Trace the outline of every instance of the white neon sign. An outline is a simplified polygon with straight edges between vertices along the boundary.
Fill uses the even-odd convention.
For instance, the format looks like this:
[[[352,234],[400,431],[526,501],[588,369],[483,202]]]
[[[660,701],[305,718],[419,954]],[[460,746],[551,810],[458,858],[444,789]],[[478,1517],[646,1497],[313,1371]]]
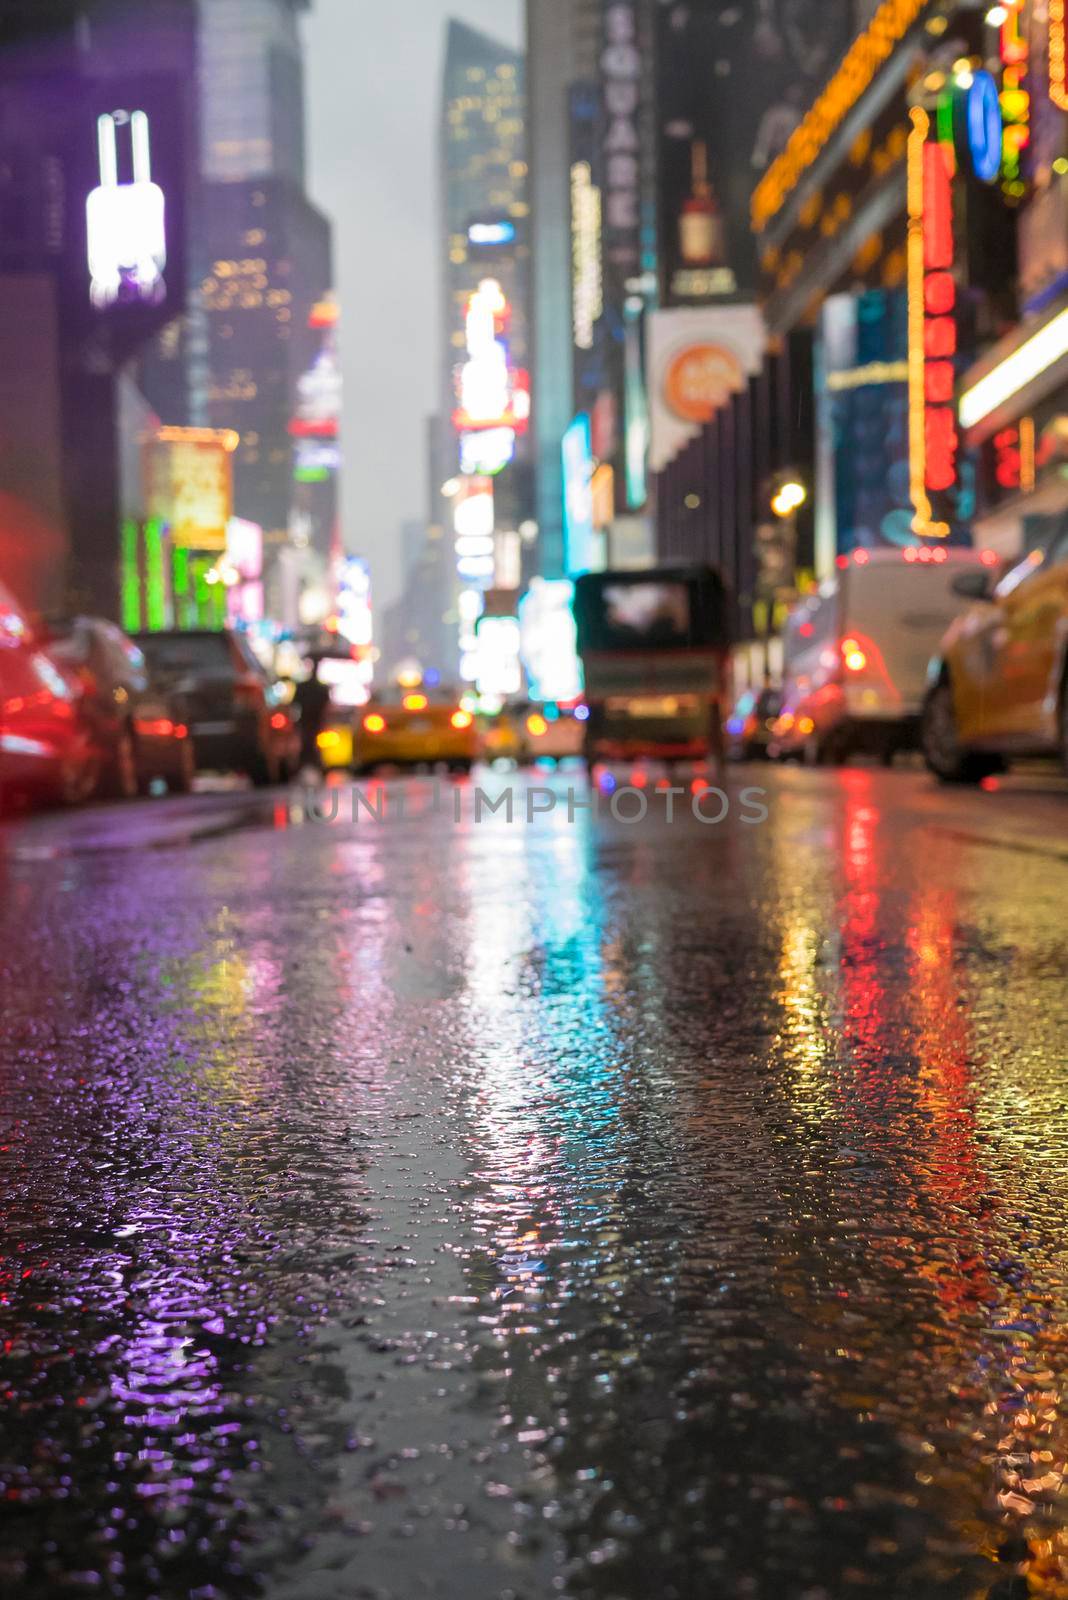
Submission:
[[[151,181],[149,122],[144,110],[118,111],[98,117],[97,128],[100,183],[87,197],[88,253],[92,304],[103,309],[123,300],[157,304],[164,298],[166,287],[163,276],[166,265],[165,199],[162,189]],[[132,157],[132,182],[119,182],[118,128],[129,128]]]

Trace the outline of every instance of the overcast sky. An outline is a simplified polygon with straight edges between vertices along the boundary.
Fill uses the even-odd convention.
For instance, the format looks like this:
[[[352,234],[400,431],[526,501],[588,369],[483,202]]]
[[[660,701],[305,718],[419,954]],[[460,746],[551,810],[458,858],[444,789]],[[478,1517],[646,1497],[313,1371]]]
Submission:
[[[440,345],[435,185],[437,121],[446,21],[452,15],[514,46],[520,43],[520,0],[319,0],[305,19],[310,185],[313,198],[333,220],[337,288],[340,295],[345,386],[343,514],[347,546],[371,558],[378,605],[395,597],[400,587],[399,524],[426,511],[424,420],[435,404]]]

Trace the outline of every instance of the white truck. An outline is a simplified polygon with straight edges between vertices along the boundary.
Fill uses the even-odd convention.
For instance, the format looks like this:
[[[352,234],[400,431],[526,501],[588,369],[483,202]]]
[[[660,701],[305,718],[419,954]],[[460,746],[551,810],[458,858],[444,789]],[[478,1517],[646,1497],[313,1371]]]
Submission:
[[[859,752],[877,755],[888,765],[898,750],[916,748],[928,665],[950,623],[969,603],[951,590],[954,577],[963,570],[996,564],[996,555],[966,547],[929,544],[898,549],[858,550],[839,558],[835,575],[793,609],[784,634],[783,702],[768,751],[774,758],[836,764]]]

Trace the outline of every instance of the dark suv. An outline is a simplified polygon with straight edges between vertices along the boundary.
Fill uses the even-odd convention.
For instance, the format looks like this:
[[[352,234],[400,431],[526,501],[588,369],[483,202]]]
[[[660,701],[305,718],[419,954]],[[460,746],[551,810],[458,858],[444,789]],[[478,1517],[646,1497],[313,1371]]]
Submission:
[[[244,636],[233,629],[140,633],[136,640],[148,661],[154,679],[176,696],[194,743],[198,769],[233,770],[247,775],[257,787],[288,780],[296,772],[300,747],[291,716]]]

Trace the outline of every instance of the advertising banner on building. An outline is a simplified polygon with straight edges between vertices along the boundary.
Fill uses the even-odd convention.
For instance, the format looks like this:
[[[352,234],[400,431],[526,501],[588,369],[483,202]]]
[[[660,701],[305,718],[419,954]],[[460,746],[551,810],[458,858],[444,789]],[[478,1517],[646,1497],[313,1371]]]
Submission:
[[[146,516],[159,522],[168,532],[172,548],[224,551],[227,546],[227,528],[232,512],[232,456],[238,442],[237,434],[229,430],[164,428],[143,443]]]
[[[748,212],[753,187],[796,129],[806,106],[829,75],[849,39],[853,8],[820,0],[754,0],[750,5],[729,7],[693,1],[657,7],[657,164],[662,305],[693,305],[752,298],[756,289],[756,259]]]
[[[655,312],[647,321],[647,358],[651,419],[650,467],[659,472],[735,392],[740,392],[760,368],[766,344],[764,324],[760,311],[755,305],[740,304],[698,309],[677,309]]]

